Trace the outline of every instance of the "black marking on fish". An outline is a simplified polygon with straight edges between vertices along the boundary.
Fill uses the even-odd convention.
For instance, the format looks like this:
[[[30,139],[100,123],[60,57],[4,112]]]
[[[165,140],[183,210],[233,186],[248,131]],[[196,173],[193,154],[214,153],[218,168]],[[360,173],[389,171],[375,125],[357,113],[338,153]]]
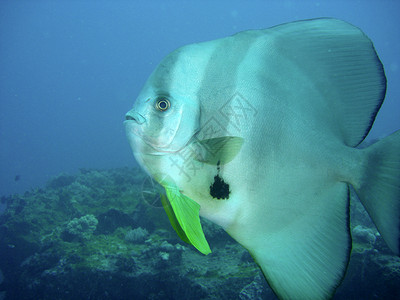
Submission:
[[[213,198],[220,199],[229,199],[230,190],[229,188],[229,184],[226,183],[220,176],[220,161],[218,161],[217,166],[217,174],[214,178],[214,182],[210,185],[210,194]]]

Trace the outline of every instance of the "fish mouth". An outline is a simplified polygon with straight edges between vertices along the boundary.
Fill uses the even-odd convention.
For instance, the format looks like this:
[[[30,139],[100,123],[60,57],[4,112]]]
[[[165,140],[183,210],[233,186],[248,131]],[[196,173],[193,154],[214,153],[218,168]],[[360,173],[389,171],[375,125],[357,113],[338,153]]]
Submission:
[[[143,141],[145,140],[142,138],[141,127],[135,120],[131,119],[128,119],[123,122],[126,132],[129,142],[130,140],[139,138]]]
[[[170,152],[155,146],[149,141],[144,137],[143,132],[141,126],[136,119],[131,119],[127,117],[125,121],[123,122],[125,127],[127,137],[134,154],[160,156],[169,154]]]
[[[143,130],[141,125],[145,123],[146,119],[143,115],[132,109],[132,110],[128,111],[125,116],[125,121],[123,122],[126,130],[126,134],[129,140],[130,142],[132,138],[132,134],[139,137],[143,139],[142,137],[143,135]]]
[[[140,125],[146,122],[146,118],[142,115],[136,111],[132,110],[130,110],[127,114],[126,112],[125,119],[127,121],[133,121]]]
[[[146,118],[141,114],[135,110],[131,109],[125,116],[125,120],[124,123],[128,139],[134,152],[140,152],[147,155],[157,155],[157,156],[170,154],[175,153],[181,150],[185,145],[177,149],[170,149],[173,137],[169,142],[162,145],[157,144],[154,138],[146,136],[144,130],[146,127]],[[137,150],[140,149],[141,151]]]

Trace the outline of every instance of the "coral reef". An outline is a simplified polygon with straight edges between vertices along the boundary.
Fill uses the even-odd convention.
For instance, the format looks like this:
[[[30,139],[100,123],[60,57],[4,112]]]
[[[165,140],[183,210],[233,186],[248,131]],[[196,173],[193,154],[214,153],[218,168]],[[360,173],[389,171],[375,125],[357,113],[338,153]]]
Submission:
[[[203,228],[213,252],[206,257],[180,240],[172,228],[162,207],[150,204],[142,195],[142,186],[148,176],[138,169],[121,168],[123,169],[99,170],[82,169],[78,175],[61,174],[50,181],[45,188],[32,190],[24,194],[2,197],[1,202],[7,205],[5,213],[0,216],[0,268],[3,274],[0,284],[0,297],[7,299],[270,299],[274,297],[257,266],[247,251],[233,240],[221,229],[206,220],[202,220]],[[348,272],[334,299],[361,299],[374,298],[395,299],[400,297],[400,259],[392,255],[368,220],[358,201],[353,201],[351,208],[358,212],[352,214],[353,251]]]

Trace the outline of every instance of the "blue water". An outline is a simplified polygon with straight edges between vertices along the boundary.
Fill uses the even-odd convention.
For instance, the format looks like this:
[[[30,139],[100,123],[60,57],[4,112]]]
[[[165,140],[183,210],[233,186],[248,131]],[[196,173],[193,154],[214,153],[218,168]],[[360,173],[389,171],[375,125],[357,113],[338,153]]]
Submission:
[[[0,3],[0,195],[21,192],[43,185],[49,178],[62,172],[76,173],[79,168],[105,168],[135,165],[134,160],[127,142],[122,124],[125,112],[130,109],[143,83],[160,60],[173,49],[185,44],[219,38],[247,29],[264,28],[294,20],[327,16],[341,18],[360,27],[373,40],[378,53],[385,67],[388,83],[387,97],[371,134],[372,138],[387,135],[400,127],[400,18],[400,1],[188,1],[2,1]]]

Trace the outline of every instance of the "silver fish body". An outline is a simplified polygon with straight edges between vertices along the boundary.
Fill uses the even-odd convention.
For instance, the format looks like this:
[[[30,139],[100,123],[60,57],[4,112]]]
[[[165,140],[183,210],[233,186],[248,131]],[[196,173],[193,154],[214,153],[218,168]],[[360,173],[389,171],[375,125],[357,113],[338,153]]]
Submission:
[[[173,203],[171,224],[182,229],[178,234],[206,254],[210,251],[197,221],[191,221],[199,213],[222,227],[250,252],[261,268],[272,289],[281,299],[325,299],[331,297],[343,277],[348,264],[351,247],[351,236],[349,230],[349,187],[354,188],[390,248],[399,255],[400,205],[400,131],[365,149],[356,148],[366,137],[382,104],[386,89],[386,80],[383,67],[370,40],[356,27],[337,19],[316,19],[289,23],[263,30],[246,31],[227,38],[182,47],[167,56],[151,75],[126,118],[127,135],[139,163],[166,188],[169,201]]]

